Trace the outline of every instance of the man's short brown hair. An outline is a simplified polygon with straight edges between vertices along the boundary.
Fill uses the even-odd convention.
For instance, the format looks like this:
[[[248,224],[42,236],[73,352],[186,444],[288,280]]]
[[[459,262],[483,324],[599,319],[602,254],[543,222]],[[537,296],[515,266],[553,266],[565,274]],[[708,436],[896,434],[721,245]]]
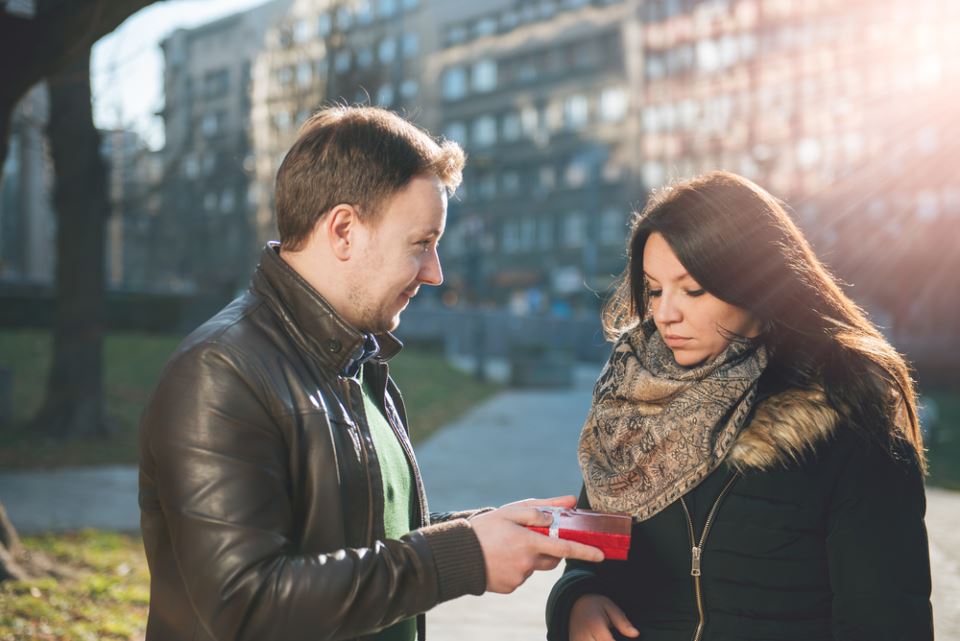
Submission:
[[[463,150],[454,141],[436,140],[423,130],[390,111],[374,107],[338,106],[321,110],[308,119],[301,128],[298,138],[287,154],[277,174],[275,196],[277,223],[283,249],[295,251],[301,248],[320,218],[338,204],[346,203],[357,207],[362,217],[374,222],[381,207],[392,195],[401,190],[417,175],[435,174],[451,193],[460,184],[465,158]]]

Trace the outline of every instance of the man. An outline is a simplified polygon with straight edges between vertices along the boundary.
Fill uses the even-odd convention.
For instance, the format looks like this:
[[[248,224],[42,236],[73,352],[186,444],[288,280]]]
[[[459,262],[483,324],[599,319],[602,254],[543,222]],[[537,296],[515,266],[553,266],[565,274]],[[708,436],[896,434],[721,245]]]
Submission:
[[[436,246],[444,231],[447,193],[458,185],[465,156],[454,142],[439,142],[397,116],[379,109],[338,107],[321,111],[306,123],[278,172],[275,203],[281,243],[266,247],[249,290],[189,336],[171,357],[141,422],[140,506],[143,537],[151,572],[151,599],[147,641],[366,639],[408,641],[423,635],[422,613],[441,602],[466,594],[512,591],[535,570],[553,568],[563,556],[596,561],[603,557],[597,549],[532,533],[523,525],[547,525],[551,519],[535,505],[573,506],[573,497],[508,505],[497,510],[430,515],[408,436],[402,398],[388,374],[386,361],[401,348],[390,332],[419,287],[443,282]]]

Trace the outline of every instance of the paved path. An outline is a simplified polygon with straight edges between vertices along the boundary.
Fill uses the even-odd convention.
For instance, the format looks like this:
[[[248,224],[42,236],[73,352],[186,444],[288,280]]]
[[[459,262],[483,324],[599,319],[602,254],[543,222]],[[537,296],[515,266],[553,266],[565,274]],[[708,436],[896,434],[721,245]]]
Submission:
[[[500,504],[532,496],[541,498],[578,491],[580,485],[575,455],[578,434],[589,405],[590,386],[596,371],[579,372],[577,387],[569,391],[505,391],[438,433],[417,451],[433,511]],[[134,530],[138,527],[135,468],[117,467],[36,472],[0,473],[0,497],[13,521],[23,533],[89,527]],[[524,641],[544,639],[543,610],[546,596],[559,571],[537,574],[511,596],[464,597],[436,608],[427,618],[432,641]],[[928,516],[934,584],[934,609],[938,641],[960,641],[960,494],[932,488],[928,490]]]

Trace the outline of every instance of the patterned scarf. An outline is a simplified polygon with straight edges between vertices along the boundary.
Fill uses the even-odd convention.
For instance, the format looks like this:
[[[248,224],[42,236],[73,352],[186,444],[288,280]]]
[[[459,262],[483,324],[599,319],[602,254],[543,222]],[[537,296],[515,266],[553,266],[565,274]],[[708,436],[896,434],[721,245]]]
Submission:
[[[721,354],[699,366],[688,368],[677,365],[671,351],[649,319],[618,339],[594,389],[592,406],[582,430],[579,447],[579,461],[591,507],[595,510],[633,515],[638,521],[652,517],[696,486],[721,464],[745,423],[756,397],[757,382],[767,363],[766,349],[744,341],[732,341]]]

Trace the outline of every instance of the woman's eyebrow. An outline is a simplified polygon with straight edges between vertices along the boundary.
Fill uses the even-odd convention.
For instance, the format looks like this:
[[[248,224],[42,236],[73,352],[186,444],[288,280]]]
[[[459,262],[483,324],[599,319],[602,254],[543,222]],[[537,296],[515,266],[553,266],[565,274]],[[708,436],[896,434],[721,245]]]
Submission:
[[[689,273],[684,272],[669,280],[680,281],[686,278],[690,278]],[[659,279],[656,278],[644,271],[644,275],[647,279],[655,281],[660,283]]]

